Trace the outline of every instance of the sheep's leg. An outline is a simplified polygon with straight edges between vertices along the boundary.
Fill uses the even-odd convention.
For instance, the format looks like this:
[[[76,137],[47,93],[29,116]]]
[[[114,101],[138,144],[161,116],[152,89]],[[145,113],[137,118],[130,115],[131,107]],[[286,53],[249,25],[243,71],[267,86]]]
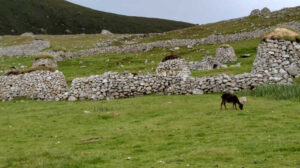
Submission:
[[[225,110],[227,110],[226,103],[225,101],[224,104]]]
[[[235,110],[237,110],[236,103],[234,103]]]
[[[226,102],[222,101],[221,104],[221,111],[223,108],[223,104]]]

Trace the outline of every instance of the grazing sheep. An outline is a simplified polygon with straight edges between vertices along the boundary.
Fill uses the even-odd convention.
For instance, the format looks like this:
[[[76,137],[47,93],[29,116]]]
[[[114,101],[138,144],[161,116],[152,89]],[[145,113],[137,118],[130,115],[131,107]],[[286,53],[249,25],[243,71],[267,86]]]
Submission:
[[[237,96],[229,93],[225,93],[221,96],[222,100],[221,105],[221,111],[222,109],[223,104],[226,110],[227,109],[226,105],[226,101],[228,103],[233,103],[233,109],[234,107],[237,111],[236,103],[237,105],[238,103],[240,110],[243,110],[243,104],[241,103],[240,102]]]

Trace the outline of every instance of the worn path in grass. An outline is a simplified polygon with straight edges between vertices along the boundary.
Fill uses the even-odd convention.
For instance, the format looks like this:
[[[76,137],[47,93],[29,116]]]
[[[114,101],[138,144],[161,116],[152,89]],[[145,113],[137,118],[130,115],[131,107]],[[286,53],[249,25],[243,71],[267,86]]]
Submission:
[[[220,111],[220,95],[207,95],[193,96],[149,96],[119,100],[92,102],[94,101],[66,102],[46,102],[26,100],[23,102],[16,100],[9,102],[0,103],[0,167],[102,167],[121,167],[125,168],[146,167],[161,167],[168,168],[181,167],[254,167],[260,168],[287,167],[300,167],[300,127],[299,123],[300,117],[300,107],[299,102],[286,100],[281,102],[269,99],[249,97],[249,104],[245,105],[245,111]],[[83,114],[86,109],[91,114]]]

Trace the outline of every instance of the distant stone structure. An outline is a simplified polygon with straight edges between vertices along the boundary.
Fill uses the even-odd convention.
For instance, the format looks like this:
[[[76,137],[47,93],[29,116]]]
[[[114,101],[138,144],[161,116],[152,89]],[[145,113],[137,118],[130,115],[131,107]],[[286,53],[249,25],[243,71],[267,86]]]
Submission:
[[[219,61],[221,63],[226,63],[235,62],[237,59],[234,49],[229,45],[227,44],[223,45],[225,44],[221,45],[218,49],[217,47],[216,54],[216,56],[215,56],[218,62]]]
[[[226,65],[224,65],[217,60],[216,57],[208,56],[205,57],[201,60],[203,61],[195,61],[189,62],[189,69],[192,70],[199,70],[197,71],[205,70],[220,69],[218,68],[226,67]]]

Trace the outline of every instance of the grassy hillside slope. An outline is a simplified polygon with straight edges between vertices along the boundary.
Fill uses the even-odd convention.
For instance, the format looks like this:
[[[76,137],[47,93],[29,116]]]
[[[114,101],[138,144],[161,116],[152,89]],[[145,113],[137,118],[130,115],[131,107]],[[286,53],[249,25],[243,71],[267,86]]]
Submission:
[[[71,33],[75,34],[84,33],[98,33],[103,29],[107,29],[115,33],[139,33],[162,32],[189,27],[193,25],[192,24],[167,20],[136,17],[131,17],[113,14],[94,10],[77,5],[71,3],[63,0],[0,0],[0,35],[9,34],[20,34],[26,32],[57,34],[62,34]]]
[[[142,42],[149,42],[161,40],[175,39],[185,39],[187,38],[192,39],[203,38],[208,36],[212,34],[231,34],[243,32],[251,32],[253,31],[271,27],[276,25],[294,21],[300,21],[300,6],[296,7],[290,8],[285,8],[279,11],[275,11],[265,16],[252,16],[224,21],[196,26],[191,27],[183,29],[171,31],[158,36],[148,38],[143,40]]]

